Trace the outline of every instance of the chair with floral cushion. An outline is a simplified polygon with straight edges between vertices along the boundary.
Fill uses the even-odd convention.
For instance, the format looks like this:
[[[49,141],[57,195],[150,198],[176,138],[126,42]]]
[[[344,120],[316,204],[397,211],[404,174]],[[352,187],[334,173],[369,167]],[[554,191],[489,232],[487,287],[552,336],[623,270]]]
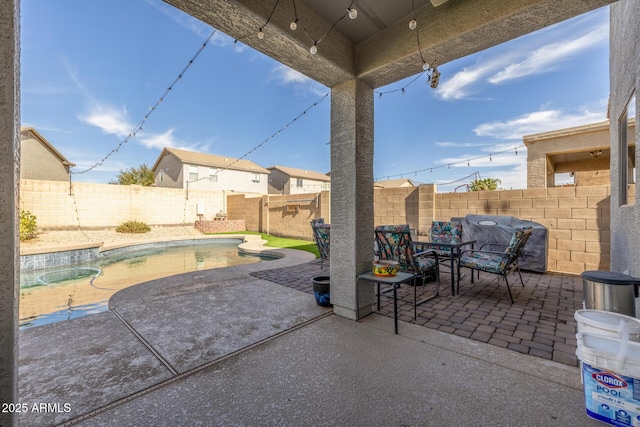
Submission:
[[[419,301],[417,299],[417,293],[416,289],[418,284],[414,282],[414,296],[413,300],[414,308],[414,319],[416,316],[416,307],[421,304],[437,296],[440,288],[439,266],[438,255],[434,250],[428,250],[417,253],[411,237],[409,225],[405,224],[403,225],[383,225],[375,228],[375,255],[381,260],[388,260],[398,262],[398,269],[413,273],[422,286],[426,284],[425,278],[435,276],[436,282],[436,287],[433,294]]]
[[[448,221],[433,221],[429,234],[431,245],[430,243],[429,248],[435,250],[440,258],[450,258],[452,255],[451,247],[433,245],[433,243],[458,243],[462,241],[462,223],[455,223]],[[457,257],[457,253],[453,255]]]
[[[314,240],[318,249],[320,255],[321,261],[321,269],[322,269],[324,261],[330,259],[330,224],[326,224],[323,218],[311,220],[311,225],[313,233]]]
[[[477,250],[472,249],[463,251],[458,260],[458,292],[459,290],[460,267],[465,267],[472,270],[471,281],[473,284],[473,270],[481,271],[497,275],[501,277],[505,280],[512,304],[514,302],[507,276],[514,271],[517,271],[523,287],[524,283],[518,265],[518,259],[521,255],[522,250],[532,233],[533,227],[516,228],[513,234],[510,243],[503,252],[483,250],[482,247]],[[489,243],[482,246],[497,246],[498,244]]]

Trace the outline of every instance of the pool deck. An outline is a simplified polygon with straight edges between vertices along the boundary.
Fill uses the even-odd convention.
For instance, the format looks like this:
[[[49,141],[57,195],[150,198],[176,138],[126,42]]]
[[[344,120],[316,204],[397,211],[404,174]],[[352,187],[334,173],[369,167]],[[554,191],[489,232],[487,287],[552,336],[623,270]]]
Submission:
[[[258,277],[262,271],[285,271],[297,265],[304,269],[313,258],[309,253],[285,249],[276,251],[283,257],[273,261],[184,274],[141,284],[118,292],[110,299],[110,312],[20,331],[19,396],[30,410],[19,416],[20,426],[79,425],[84,426],[269,425],[288,426],[311,425],[410,425],[506,425],[537,426],[560,425],[600,425],[586,416],[579,368],[401,321],[399,335],[393,334],[393,319],[374,313],[358,323],[334,315],[331,309],[317,306],[311,294]],[[49,404],[48,411],[35,412],[41,403]]]

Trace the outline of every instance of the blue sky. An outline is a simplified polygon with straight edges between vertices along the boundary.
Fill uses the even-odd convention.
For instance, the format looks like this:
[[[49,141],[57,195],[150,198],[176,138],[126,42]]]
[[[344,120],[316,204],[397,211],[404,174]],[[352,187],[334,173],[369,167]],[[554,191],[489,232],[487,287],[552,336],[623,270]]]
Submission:
[[[330,106],[329,89],[218,32],[156,108],[149,113],[211,34],[213,28],[158,0],[65,0],[22,0],[21,7],[21,125],[34,127],[74,164],[75,182],[105,183],[114,180],[120,170],[145,163],[152,167],[163,147],[174,147],[238,158],[244,157],[264,167],[280,165],[326,172],[330,170]],[[519,148],[525,135],[605,120],[609,90],[608,52],[609,14],[608,6],[440,67],[440,86],[431,90],[424,75],[410,84],[415,77],[376,89],[374,178],[381,179],[410,178],[417,182],[438,183],[440,191],[449,191],[472,180],[471,174],[501,179],[503,188],[526,188],[526,148]],[[127,138],[147,114],[142,130]],[[119,145],[119,150],[92,169]],[[302,117],[292,121],[315,103]]]

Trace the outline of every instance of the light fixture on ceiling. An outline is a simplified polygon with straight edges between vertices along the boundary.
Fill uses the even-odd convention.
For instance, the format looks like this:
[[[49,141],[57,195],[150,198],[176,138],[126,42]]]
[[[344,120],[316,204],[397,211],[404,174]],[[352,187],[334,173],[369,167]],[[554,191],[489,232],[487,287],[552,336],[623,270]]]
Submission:
[[[591,152],[589,152],[589,154],[590,156],[596,158],[602,156],[604,154],[602,150],[599,149]]]

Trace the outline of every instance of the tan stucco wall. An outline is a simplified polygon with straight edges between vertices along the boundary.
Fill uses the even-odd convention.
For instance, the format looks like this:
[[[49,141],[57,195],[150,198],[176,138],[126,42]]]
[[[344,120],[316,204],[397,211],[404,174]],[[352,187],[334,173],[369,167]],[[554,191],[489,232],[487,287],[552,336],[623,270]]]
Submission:
[[[610,13],[611,26],[610,39],[610,105],[611,127],[610,141],[611,151],[611,271],[628,272],[640,278],[640,252],[637,247],[640,240],[640,208],[633,198],[626,204],[619,199],[619,170],[626,165],[618,165],[618,146],[619,118],[634,93],[636,97],[635,114],[636,124],[638,121],[640,108],[640,32],[638,25],[640,18],[640,2],[636,0],[621,0],[611,6]],[[635,134],[636,156],[636,166],[640,158],[640,154],[637,149],[640,138],[636,130]]]
[[[610,138],[609,120],[603,122],[555,131],[525,136],[523,141],[527,147],[527,188],[546,188],[555,186],[554,173],[577,172],[575,181],[576,185],[609,185],[608,174],[610,164],[608,156],[604,156],[600,159],[591,159],[587,161],[559,164],[551,164],[550,156],[566,153],[587,152],[599,149],[608,149]],[[635,131],[635,124],[629,127],[630,132]]]

